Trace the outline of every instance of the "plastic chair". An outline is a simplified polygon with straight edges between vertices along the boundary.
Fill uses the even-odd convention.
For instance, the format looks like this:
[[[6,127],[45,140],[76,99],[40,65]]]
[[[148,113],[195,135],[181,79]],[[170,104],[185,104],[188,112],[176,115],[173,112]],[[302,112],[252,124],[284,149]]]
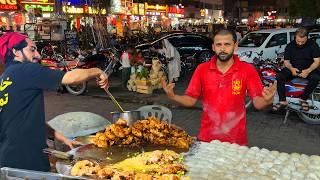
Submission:
[[[141,117],[145,119],[149,117],[153,116],[160,120],[167,121],[167,123],[171,124],[172,117],[172,113],[171,110],[163,106],[159,105],[149,105],[145,106],[142,106],[136,110],[141,112]]]

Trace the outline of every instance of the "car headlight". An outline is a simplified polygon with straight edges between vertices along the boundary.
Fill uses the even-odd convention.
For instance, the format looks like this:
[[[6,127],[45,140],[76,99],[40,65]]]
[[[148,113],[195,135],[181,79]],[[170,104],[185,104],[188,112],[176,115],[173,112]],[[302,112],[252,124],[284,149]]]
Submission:
[[[239,54],[239,57],[245,57],[250,58],[252,54],[252,51],[245,51],[247,52],[243,52]]]

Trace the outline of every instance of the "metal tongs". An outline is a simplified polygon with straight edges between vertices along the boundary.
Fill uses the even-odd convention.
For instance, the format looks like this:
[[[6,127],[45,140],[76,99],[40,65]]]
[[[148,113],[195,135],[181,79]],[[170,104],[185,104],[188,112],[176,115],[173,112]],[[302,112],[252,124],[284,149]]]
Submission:
[[[66,152],[64,152],[56,150],[50,148],[47,148],[43,149],[43,152],[47,154],[55,156],[56,158],[68,160],[73,160],[74,156],[73,155]]]
[[[104,88],[105,91],[109,96],[113,102],[121,112],[124,112],[124,110],[120,104],[119,103],[110,92],[107,86],[106,88]],[[107,70],[111,67],[108,66],[104,71],[104,73],[106,73],[108,77],[110,76],[111,72]]]
[[[109,88],[104,88],[105,91],[109,96],[113,102],[121,112],[124,112],[124,110],[120,104],[119,103],[110,92],[108,89]]]

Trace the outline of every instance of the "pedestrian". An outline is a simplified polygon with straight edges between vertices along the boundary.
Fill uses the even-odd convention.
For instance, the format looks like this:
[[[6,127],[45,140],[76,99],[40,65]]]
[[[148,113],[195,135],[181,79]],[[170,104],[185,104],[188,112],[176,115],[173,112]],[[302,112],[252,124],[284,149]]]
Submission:
[[[312,40],[308,39],[308,33],[307,29],[302,27],[297,29],[295,33],[295,39],[288,44],[285,49],[284,56],[284,68],[278,73],[276,78],[278,83],[277,87],[279,98],[279,102],[273,106],[273,111],[281,111],[287,107],[288,103],[286,100],[285,91],[285,83],[297,77],[309,80],[308,81],[308,84],[300,98],[300,105],[302,110],[308,111],[310,107],[307,101],[310,95],[318,85],[318,83],[320,80],[320,72],[318,68],[320,63],[320,50],[316,43]]]
[[[158,52],[164,54],[168,60],[168,76],[169,82],[178,81],[179,76],[180,78],[181,64],[180,55],[176,48],[166,39],[162,40],[162,49],[159,49]]]
[[[120,62],[122,66],[121,67],[122,74],[121,78],[122,86],[123,88],[127,88],[127,83],[130,78],[131,70],[132,51],[132,48],[130,47],[126,47],[124,51],[121,56]]]
[[[5,68],[4,72],[1,76],[1,82],[0,95],[1,99],[0,108],[0,167],[7,167],[41,171],[49,171],[50,167],[47,155],[43,153],[43,149],[47,147],[46,142],[44,102],[43,90],[57,90],[61,84],[75,84],[83,82],[93,78],[97,78],[97,84],[105,89],[108,85],[107,75],[101,70],[97,68],[87,69],[78,69],[66,72],[50,69],[43,66],[38,63],[33,63],[34,58],[40,58],[35,43],[26,36],[15,32],[11,32],[3,35],[0,39],[0,59],[5,64]],[[56,139],[61,141],[71,148],[76,142],[68,139],[58,132],[54,133]]]
[[[220,29],[215,35],[213,39],[213,50],[217,53],[209,61],[199,65],[195,71],[184,95],[175,95],[174,90],[175,84],[171,83],[167,84],[163,79],[162,82],[163,88],[169,99],[187,107],[191,107],[195,105],[198,98],[202,96],[202,111],[203,109],[200,131],[197,138],[202,141],[209,142],[212,140],[218,140],[225,142],[236,143],[240,145],[247,145],[246,124],[245,98],[247,93],[250,96],[256,109],[262,109],[272,103],[276,90],[276,83],[264,88],[257,72],[253,66],[244,62],[240,61],[239,57],[233,54],[237,47],[236,35],[233,31],[226,29]]]

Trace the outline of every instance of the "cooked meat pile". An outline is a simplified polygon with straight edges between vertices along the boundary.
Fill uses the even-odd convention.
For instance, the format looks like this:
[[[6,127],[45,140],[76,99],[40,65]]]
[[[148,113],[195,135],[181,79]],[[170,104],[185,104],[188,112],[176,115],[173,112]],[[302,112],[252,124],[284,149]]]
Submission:
[[[113,165],[104,166],[100,166],[97,163],[86,160],[78,161],[73,167],[71,171],[71,175],[76,176],[89,176],[95,178],[99,178],[103,179],[108,178],[116,179],[137,180],[173,180],[188,179],[187,177],[183,176],[186,172],[186,168],[181,161],[182,157],[178,154],[173,151],[167,150],[162,151],[156,150],[157,151],[148,152],[140,154],[135,157],[129,158],[122,161]]]
[[[119,119],[116,123],[111,125],[106,128],[105,132],[101,133],[97,133],[94,139],[93,138],[93,143],[99,147],[106,147],[114,145],[127,145],[136,146],[145,143],[149,142],[155,144],[172,146],[180,148],[188,149],[194,140],[194,137],[189,136],[186,132],[180,129],[174,125],[170,125],[163,121],[159,120],[154,117],[151,117],[146,120],[140,120],[136,122],[131,126],[127,126],[127,122],[123,119]]]

